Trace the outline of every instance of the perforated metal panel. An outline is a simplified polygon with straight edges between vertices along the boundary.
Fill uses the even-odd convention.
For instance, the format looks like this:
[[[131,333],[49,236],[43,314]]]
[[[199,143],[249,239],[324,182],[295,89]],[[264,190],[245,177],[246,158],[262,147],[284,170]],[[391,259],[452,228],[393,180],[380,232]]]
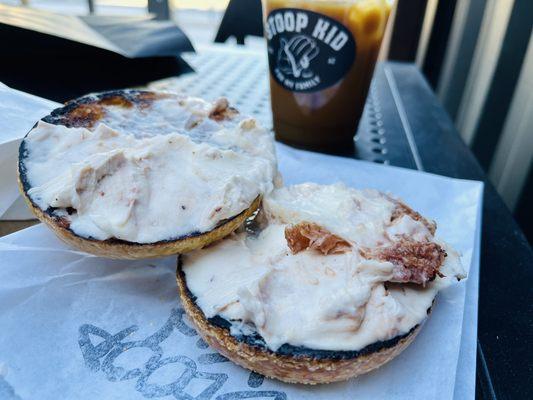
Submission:
[[[194,68],[195,72],[184,75],[155,82],[150,85],[151,89],[174,91],[211,100],[224,96],[244,114],[252,115],[265,127],[272,129],[272,118],[270,100],[266,50],[253,51],[227,46],[219,46],[215,45],[204,48],[193,54],[185,54],[183,58]],[[358,131],[356,141],[356,157],[362,159],[385,164],[392,163],[390,158],[389,137],[383,118],[383,110],[381,97],[385,92],[387,88],[374,82],[371,88],[367,103]],[[406,140],[396,135],[392,143],[399,146],[400,152],[405,146],[400,143]],[[386,113],[396,114],[396,110],[387,108]],[[406,164],[397,160],[396,165]]]
[[[262,125],[270,129],[272,128],[272,118],[270,104],[267,59],[266,61],[266,52],[244,51],[227,46],[214,46],[200,50],[194,54],[185,54],[183,58],[194,68],[195,72],[178,77],[162,80],[149,85],[154,89],[180,92],[210,100],[222,97],[227,97],[232,105],[239,109],[241,113],[254,116]]]
[[[387,137],[384,125],[381,102],[378,96],[378,91],[374,82],[369,92],[365,108],[356,137],[356,150],[358,158],[373,161],[377,163],[391,164],[387,156],[389,152],[387,148]]]

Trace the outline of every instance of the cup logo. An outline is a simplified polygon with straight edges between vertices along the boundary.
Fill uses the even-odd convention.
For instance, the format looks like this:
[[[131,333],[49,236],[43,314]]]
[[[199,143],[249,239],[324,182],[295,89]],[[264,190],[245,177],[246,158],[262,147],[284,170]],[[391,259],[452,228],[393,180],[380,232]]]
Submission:
[[[292,38],[287,42],[284,38],[280,38],[280,48],[278,52],[278,57],[277,64],[279,69],[288,76],[291,76],[295,78],[311,78],[314,74],[310,68],[310,61],[318,55],[319,49],[315,41],[304,35],[300,35]]]
[[[306,10],[289,8],[275,9],[269,14],[265,22],[265,30],[268,43],[269,65],[272,76],[282,87],[295,92],[312,92],[324,89],[335,84],[343,78],[353,64],[355,58],[356,44],[352,34],[346,27],[335,20],[325,15]]]

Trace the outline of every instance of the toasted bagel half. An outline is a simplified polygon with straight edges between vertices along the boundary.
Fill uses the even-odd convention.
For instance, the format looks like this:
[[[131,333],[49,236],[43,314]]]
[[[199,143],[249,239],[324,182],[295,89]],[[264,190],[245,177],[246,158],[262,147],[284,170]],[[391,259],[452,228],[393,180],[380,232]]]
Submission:
[[[427,319],[438,292],[465,277],[459,256],[451,247],[434,236],[434,225],[404,204],[376,190],[358,190],[339,184],[332,185],[302,184],[278,188],[264,197],[260,214],[242,230],[208,247],[179,257],[177,276],[180,297],[185,310],[205,340],[224,355],[236,363],[264,375],[288,382],[311,384],[335,382],[358,376],[381,366],[395,357],[412,342]]]
[[[40,221],[44,223],[64,242],[80,250],[97,256],[118,259],[135,259],[154,258],[183,253],[198,249],[223,238],[234,231],[243,224],[245,220],[255,213],[261,202],[261,198],[257,197],[251,206],[232,218],[221,222],[217,227],[210,231],[192,233],[186,236],[175,239],[146,244],[142,243],[134,243],[117,239],[98,240],[79,236],[69,229],[68,222],[60,217],[54,216],[51,211],[44,211],[34,204],[30,198],[25,194],[19,174],[19,187],[23,197],[30,210]]]
[[[259,208],[264,188],[271,184],[270,176],[263,173],[261,184],[250,191],[244,183],[237,183],[247,195],[226,200],[226,190],[235,191],[219,184],[217,159],[237,159],[240,167],[244,160],[251,159],[267,144],[267,163],[275,172],[275,155],[272,135],[256,125],[254,120],[242,116],[223,99],[211,103],[175,94],[134,90],[121,90],[88,95],[70,102],[39,121],[23,140],[19,149],[18,178],[20,191],[30,209],[37,218],[46,224],[65,242],[85,252],[104,257],[131,259],[157,257],[186,252],[203,247],[231,233]],[[139,221],[135,227],[135,235],[120,235],[124,218],[106,232],[105,228],[111,225],[114,217],[113,202],[105,203],[99,207],[79,201],[86,191],[82,166],[77,168],[77,180],[69,181],[58,189],[58,194],[52,191],[47,192],[47,202],[33,191],[50,184],[55,177],[44,170],[57,168],[57,175],[82,162],[89,165],[94,176],[90,200],[100,201],[116,187],[124,183],[119,199],[132,193],[152,191],[127,200],[126,207],[135,207],[140,203],[150,201],[156,202],[136,211]],[[212,169],[190,172],[187,165],[162,164],[147,164],[146,160],[154,155],[144,150],[151,147],[164,151],[171,145],[196,162],[195,166],[205,165],[204,159],[214,163]],[[129,176],[116,178],[105,190],[98,186],[124,164],[134,172],[133,178],[140,176],[148,189],[127,184]],[[144,141],[140,145],[133,143],[135,152],[116,161],[114,144],[108,145],[106,140],[115,140],[118,135],[128,136],[126,145],[132,147],[130,137]],[[102,212],[104,217],[99,220],[91,215],[90,229],[78,229],[73,220],[82,214],[69,201],[76,196],[83,209],[96,209],[96,217]],[[174,189],[178,196],[175,201],[159,204],[157,199],[161,197],[161,186],[174,187],[185,173],[190,185]],[[54,129],[62,129],[61,134],[81,137],[73,146],[67,139],[65,143],[45,143],[51,132],[57,142],[61,136]],[[46,164],[48,158],[52,158],[57,148],[64,150],[69,163]],[[135,240],[145,232],[160,223],[167,224],[164,234],[157,232],[152,241],[147,233],[141,240]],[[79,161],[71,148],[77,146],[82,147],[95,137],[96,143],[92,152],[80,150]],[[157,179],[167,172],[174,174],[174,179],[162,182],[147,174],[159,167]],[[186,216],[208,215],[203,220],[209,223],[195,224]],[[184,228],[175,219],[167,221],[166,210],[170,217],[183,212]],[[233,184],[231,171],[240,171],[235,167],[224,169],[226,179]],[[209,193],[212,186],[214,194],[210,205],[205,207],[205,193]],[[254,181],[256,177],[244,171],[242,182]],[[220,144],[217,134],[229,132],[229,139]],[[87,160],[100,155],[100,146],[104,159],[92,164]],[[160,140],[155,146],[150,140],[169,136],[168,145]],[[37,139],[30,138],[39,128],[44,123],[46,131],[37,133]],[[65,189],[69,184],[68,201],[63,201]],[[196,197],[190,192],[203,184]],[[149,219],[145,216],[149,210],[156,215]],[[132,210],[128,208],[124,214],[128,218]],[[256,170],[265,170],[264,165],[257,166]],[[39,173],[48,178],[39,180]],[[167,210],[168,204],[175,208]],[[99,175],[93,172],[103,170]],[[201,177],[196,184],[193,180]]]
[[[230,331],[231,323],[222,317],[207,318],[195,301],[195,297],[188,288],[185,275],[181,268],[181,261],[178,257],[177,281],[181,303],[198,332],[207,343],[223,355],[238,365],[268,377],[290,383],[313,384],[323,384],[347,380],[369,372],[385,364],[397,356],[414,340],[420,329],[421,325],[414,326],[408,333],[386,341],[382,341],[371,344],[358,351],[341,351],[317,350],[285,344],[276,351],[269,350],[260,335],[232,335]],[[428,314],[432,311],[430,307]]]

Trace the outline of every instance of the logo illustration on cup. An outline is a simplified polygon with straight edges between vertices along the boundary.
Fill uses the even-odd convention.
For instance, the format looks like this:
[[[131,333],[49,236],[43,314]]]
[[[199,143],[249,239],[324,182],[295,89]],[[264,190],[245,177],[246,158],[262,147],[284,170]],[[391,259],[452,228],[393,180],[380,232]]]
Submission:
[[[287,75],[291,75],[295,78],[309,78],[313,76],[313,73],[310,69],[310,62],[319,54],[319,49],[315,41],[304,35],[300,35],[294,37],[287,42],[282,37],[280,40],[281,46],[278,55],[278,68]]]
[[[282,87],[295,92],[311,92],[318,91],[333,85],[343,78],[353,64],[355,57],[355,41],[350,31],[340,23],[325,15],[306,10],[286,8],[273,10],[267,17],[265,27],[268,44],[270,70],[274,78]]]

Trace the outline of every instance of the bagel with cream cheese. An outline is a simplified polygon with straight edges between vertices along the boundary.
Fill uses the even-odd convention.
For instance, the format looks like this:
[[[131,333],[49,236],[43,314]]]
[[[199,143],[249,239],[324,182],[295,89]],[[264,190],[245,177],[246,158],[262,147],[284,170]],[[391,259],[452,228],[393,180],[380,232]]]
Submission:
[[[184,308],[203,338],[223,355],[240,365],[261,374],[288,382],[315,384],[345,380],[378,368],[396,356],[412,342],[430,314],[437,292],[466,277],[458,255],[450,246],[435,237],[436,225],[397,199],[374,190],[357,190],[338,185],[301,184],[274,190],[263,199],[263,207],[255,221],[244,230],[208,247],[179,257],[177,275],[179,294]]]
[[[39,121],[20,143],[18,173],[20,190],[30,209],[62,239],[76,248],[96,255],[114,258],[146,258],[186,252],[200,248],[227,235],[239,227],[259,206],[262,196],[272,190],[277,173],[273,135],[259,126],[254,119],[242,116],[223,99],[212,102],[176,94],[131,90],[122,90],[89,95],[70,102]]]

